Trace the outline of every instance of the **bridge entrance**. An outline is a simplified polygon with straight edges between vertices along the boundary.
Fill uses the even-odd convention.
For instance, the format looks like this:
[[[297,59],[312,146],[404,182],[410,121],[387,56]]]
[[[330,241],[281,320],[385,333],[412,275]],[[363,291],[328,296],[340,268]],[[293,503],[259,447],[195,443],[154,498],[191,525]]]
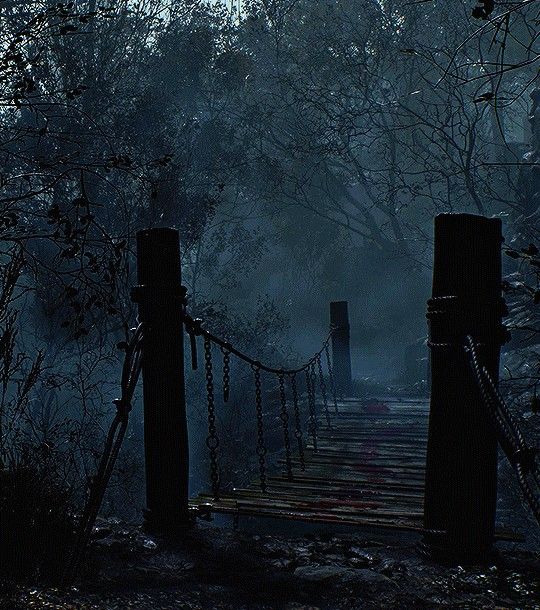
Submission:
[[[497,447],[503,450],[515,472],[526,503],[540,523],[540,467],[536,453],[523,436],[516,419],[498,391],[499,355],[507,333],[502,323],[505,307],[501,294],[501,224],[498,219],[449,214],[436,217],[433,294],[428,303],[431,357],[431,399],[395,397],[351,398],[349,327],[345,302],[332,303],[330,332],[319,351],[296,369],[274,368],[259,362],[208,330],[203,321],[190,317],[181,277],[178,231],[170,229],[152,229],[138,233],[138,286],[133,289],[133,300],[138,303],[140,323],[127,347],[118,410],[81,524],[81,548],[89,536],[124,435],[134,389],[141,370],[143,375],[147,511],[147,528],[165,533],[182,533],[197,518],[226,513],[236,520],[245,516],[418,531],[423,531],[423,549],[432,556],[464,555],[470,557],[488,552],[495,538],[516,538],[495,524],[505,513],[497,503]],[[221,433],[215,406],[229,401],[232,357],[242,362],[253,381],[252,414],[256,430],[252,448],[259,469],[257,481],[231,490],[222,485],[220,465]],[[184,371],[184,338],[193,368],[199,368],[197,348],[202,342],[208,421],[206,443],[209,459],[210,491],[191,499],[189,492],[189,460]],[[282,455],[276,462],[267,458],[267,410],[282,423]],[[278,382],[278,400],[266,405],[263,380],[269,377]]]

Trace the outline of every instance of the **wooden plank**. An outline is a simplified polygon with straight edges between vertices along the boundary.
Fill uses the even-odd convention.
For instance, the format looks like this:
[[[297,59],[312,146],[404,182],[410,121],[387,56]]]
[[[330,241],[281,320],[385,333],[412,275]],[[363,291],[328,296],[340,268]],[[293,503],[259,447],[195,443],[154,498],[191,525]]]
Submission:
[[[269,460],[267,467],[268,494],[261,493],[256,479],[246,487],[235,488],[215,502],[209,494],[203,494],[191,501],[192,508],[205,512],[321,523],[421,531],[423,515],[425,464],[429,406],[427,400],[386,398],[365,401],[354,399],[338,402],[340,413],[336,416],[330,403],[332,427],[327,428],[323,412],[318,415],[318,451],[314,451],[309,436],[305,433],[305,470],[301,472],[299,457],[293,454],[293,480],[288,480],[285,461],[280,454],[273,467]],[[501,538],[515,540],[513,533],[503,532]]]

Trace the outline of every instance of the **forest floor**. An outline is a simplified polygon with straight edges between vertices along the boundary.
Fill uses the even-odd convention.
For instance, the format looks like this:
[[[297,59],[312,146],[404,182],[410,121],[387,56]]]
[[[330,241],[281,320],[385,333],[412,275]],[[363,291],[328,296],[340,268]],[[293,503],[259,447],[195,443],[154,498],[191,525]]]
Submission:
[[[107,521],[99,525],[87,559],[85,573],[76,585],[67,589],[0,582],[0,610],[58,609],[67,610],[193,610],[197,609],[250,610],[297,610],[466,608],[470,609],[493,608],[540,609],[540,554],[522,550],[499,550],[487,564],[466,566],[442,566],[421,558],[416,551],[416,536],[375,536],[372,532],[331,534],[309,533],[301,536],[262,533],[256,534],[204,525],[193,529],[183,541],[173,544],[143,534],[139,528],[126,526],[119,522]]]

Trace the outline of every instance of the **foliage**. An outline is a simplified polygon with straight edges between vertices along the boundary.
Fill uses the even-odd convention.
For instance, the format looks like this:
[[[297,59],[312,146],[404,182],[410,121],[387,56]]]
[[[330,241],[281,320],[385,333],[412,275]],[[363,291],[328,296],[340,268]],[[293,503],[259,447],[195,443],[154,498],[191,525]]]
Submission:
[[[139,228],[163,225],[177,226],[181,233],[183,278],[189,289],[190,308],[217,331],[246,346],[254,356],[281,362],[305,350],[287,334],[288,322],[305,344],[325,331],[327,302],[347,291],[361,347],[385,340],[399,346],[416,341],[426,330],[420,304],[429,284],[432,215],[440,212],[461,211],[501,215],[506,219],[509,251],[517,264],[506,285],[512,302],[512,326],[521,326],[527,340],[506,357],[514,379],[527,376],[526,388],[533,392],[537,380],[538,312],[538,257],[527,244],[538,244],[538,235],[530,235],[536,195],[524,195],[518,165],[527,145],[521,124],[528,111],[524,94],[535,80],[536,40],[531,35],[535,2],[512,5],[464,0],[449,3],[354,0],[246,0],[241,14],[231,14],[223,4],[194,0],[52,1],[0,2],[0,259],[4,281],[0,312],[3,397],[0,418],[3,464],[18,464],[21,455],[46,447],[55,470],[51,485],[77,486],[79,499],[97,458],[112,399],[117,395],[118,354],[111,347],[125,338],[136,313],[128,295],[134,276],[133,237]],[[227,435],[246,446],[247,385],[239,384],[238,408],[224,425]],[[195,412],[205,389],[194,378],[190,382]],[[127,458],[123,474],[137,480],[137,455]],[[134,448],[143,432],[137,410],[130,436]],[[194,415],[199,435],[205,414]],[[536,156],[527,161],[536,170]]]

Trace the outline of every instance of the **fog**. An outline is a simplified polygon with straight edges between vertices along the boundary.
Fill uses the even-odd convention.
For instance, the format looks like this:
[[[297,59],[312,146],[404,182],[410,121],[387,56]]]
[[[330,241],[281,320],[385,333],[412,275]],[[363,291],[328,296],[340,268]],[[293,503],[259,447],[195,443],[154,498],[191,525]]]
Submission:
[[[198,0],[77,1],[66,4],[31,0],[0,3],[0,288],[1,439],[0,466],[7,468],[27,459],[43,465],[79,508],[87,494],[119,396],[122,364],[137,321],[137,307],[129,293],[137,282],[136,235],[141,230],[167,226],[179,231],[182,279],[187,291],[187,312],[207,329],[255,359],[276,368],[295,367],[317,353],[329,331],[329,302],[345,299],[349,305],[353,381],[361,396],[428,392],[426,303],[431,291],[434,219],[437,214],[464,212],[503,219],[506,287],[514,339],[504,348],[503,379],[520,412],[527,412],[538,382],[538,240],[539,191],[537,168],[540,153],[535,2],[521,3],[502,17],[489,2],[398,2],[391,0],[248,0],[223,3]],[[246,481],[253,475],[255,426],[252,370],[235,362],[230,405],[216,398],[224,458],[223,477]],[[142,392],[138,386],[124,446],[102,512],[140,518],[144,499],[143,420]],[[184,331],[187,405],[193,493],[208,485],[208,398],[200,336],[198,371],[190,371],[190,342]],[[265,416],[278,420],[276,378],[264,378]],[[214,349],[216,394],[221,391],[222,353]]]

